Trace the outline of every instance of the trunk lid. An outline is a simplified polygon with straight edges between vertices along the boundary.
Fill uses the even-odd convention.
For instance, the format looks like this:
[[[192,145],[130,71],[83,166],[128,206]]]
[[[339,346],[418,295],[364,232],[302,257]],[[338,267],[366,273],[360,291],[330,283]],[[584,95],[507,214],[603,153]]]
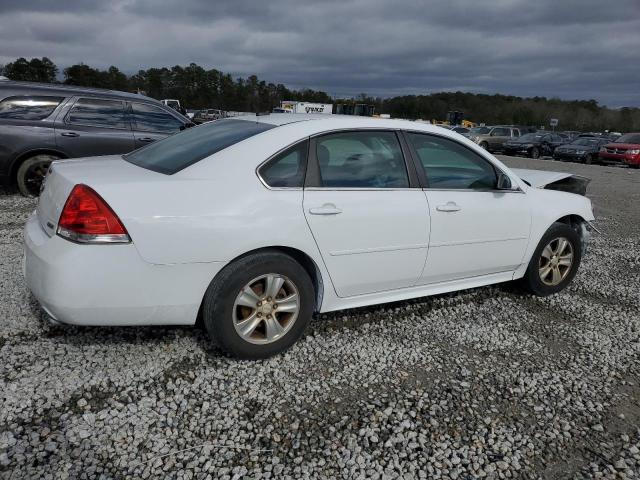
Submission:
[[[53,236],[56,232],[61,212],[71,191],[76,184],[85,184],[91,187],[100,194],[100,187],[114,183],[126,183],[157,176],[165,176],[136,166],[127,162],[119,155],[109,156],[93,157],[78,159],[62,160],[53,162],[45,179],[36,210],[40,224],[48,236]]]

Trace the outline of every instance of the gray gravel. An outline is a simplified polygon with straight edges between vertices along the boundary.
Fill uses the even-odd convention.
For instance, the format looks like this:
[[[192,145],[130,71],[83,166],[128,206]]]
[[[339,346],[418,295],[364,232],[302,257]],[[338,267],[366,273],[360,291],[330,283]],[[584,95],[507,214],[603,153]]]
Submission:
[[[210,347],[203,331],[189,328],[86,328],[49,326],[25,286],[20,270],[22,224],[34,204],[15,195],[0,195],[0,390],[0,478],[346,478],[640,478],[640,170],[507,159],[512,166],[574,171],[594,178],[590,189],[603,235],[595,237],[583,266],[569,290],[550,298],[535,298],[508,285],[319,316],[299,343],[283,356],[255,363],[227,359]]]

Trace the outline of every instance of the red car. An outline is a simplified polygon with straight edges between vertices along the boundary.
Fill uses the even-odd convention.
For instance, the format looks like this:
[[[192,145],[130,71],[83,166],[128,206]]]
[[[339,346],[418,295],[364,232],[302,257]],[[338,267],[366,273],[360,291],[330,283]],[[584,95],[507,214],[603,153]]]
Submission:
[[[618,138],[615,142],[606,144],[601,147],[598,155],[601,161],[609,162],[624,163],[633,168],[640,168],[640,133],[629,133]]]

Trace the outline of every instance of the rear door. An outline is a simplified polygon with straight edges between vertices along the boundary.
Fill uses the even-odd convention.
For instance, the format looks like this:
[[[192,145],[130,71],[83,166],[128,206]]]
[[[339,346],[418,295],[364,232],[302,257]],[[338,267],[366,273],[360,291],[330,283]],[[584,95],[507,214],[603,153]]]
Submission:
[[[394,131],[362,130],[331,133],[313,138],[310,147],[309,164],[302,208],[338,295],[345,297],[408,287],[415,284],[420,276],[427,253],[429,233],[429,211],[425,195],[418,186],[415,171],[408,171],[399,137]]]
[[[130,112],[132,124],[135,148],[139,148],[142,146],[178,132],[184,127],[184,123],[170,113],[158,106],[140,102],[131,102],[130,107]]]
[[[56,121],[56,142],[59,148],[65,152],[70,158],[127,153],[134,149],[134,142],[133,135],[125,109],[125,102],[121,100],[92,98],[80,98],[75,99],[64,115],[60,115]]]

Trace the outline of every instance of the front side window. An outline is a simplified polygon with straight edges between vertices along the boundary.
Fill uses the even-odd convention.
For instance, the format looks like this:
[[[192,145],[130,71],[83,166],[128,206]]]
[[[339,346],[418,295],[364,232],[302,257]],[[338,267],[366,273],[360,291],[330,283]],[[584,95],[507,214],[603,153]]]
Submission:
[[[168,175],[173,174],[213,154],[260,133],[272,129],[273,125],[258,122],[232,119],[209,122],[197,127],[191,128],[157,141],[123,156],[125,160],[140,167]]]
[[[336,188],[403,188],[409,186],[408,178],[403,155],[395,132],[379,131],[359,131],[330,134],[317,139],[316,152],[320,176],[321,186]]]
[[[132,117],[134,124],[134,129],[138,131],[148,131],[168,133],[173,133],[179,131],[183,124],[171,114],[156,106],[139,103],[131,103],[131,109]]]
[[[306,169],[308,146],[308,142],[304,141],[294,146],[289,148],[272,159],[259,169],[259,175],[268,186],[275,188],[300,188],[303,186]]]
[[[496,187],[497,178],[495,170],[489,162],[474,152],[455,141],[432,135],[409,132],[407,135],[416,152],[425,174],[429,188],[444,189],[468,189],[481,190],[492,189]]]
[[[125,114],[124,106],[124,102],[115,100],[91,99],[79,99],[72,108],[67,117],[67,123],[71,124],[112,128],[121,129],[129,129]]]
[[[34,120],[41,120],[46,118],[51,115],[56,108],[64,99],[64,97],[42,96],[16,96],[3,99],[0,103],[0,118],[5,119]]]
[[[510,130],[506,128],[494,128],[491,133],[491,136],[510,136]]]

